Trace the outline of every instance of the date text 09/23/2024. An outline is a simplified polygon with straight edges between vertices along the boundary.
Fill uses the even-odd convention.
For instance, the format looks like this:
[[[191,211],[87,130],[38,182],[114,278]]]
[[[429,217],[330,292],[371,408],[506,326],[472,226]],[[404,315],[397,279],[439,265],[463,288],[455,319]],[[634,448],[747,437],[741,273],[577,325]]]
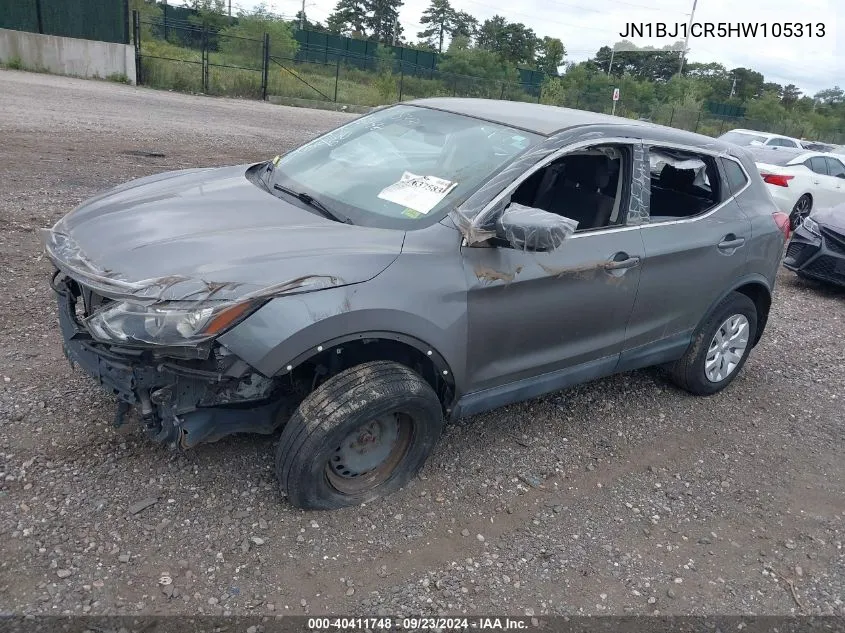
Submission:
[[[372,630],[372,631],[397,629],[404,630],[507,630],[527,630],[532,624],[531,618],[485,617],[476,617],[472,618],[460,617],[449,618],[439,617],[407,617],[400,620],[387,617],[367,618],[350,618],[316,617],[308,619],[307,626],[308,630],[317,631]]]

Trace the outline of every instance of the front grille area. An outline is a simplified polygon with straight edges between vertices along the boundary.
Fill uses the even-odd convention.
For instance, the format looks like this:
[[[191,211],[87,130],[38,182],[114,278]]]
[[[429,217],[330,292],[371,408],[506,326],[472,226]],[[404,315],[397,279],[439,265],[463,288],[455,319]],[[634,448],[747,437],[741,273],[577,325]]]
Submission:
[[[788,246],[786,254],[786,257],[790,258],[796,261],[799,260],[807,245],[799,242],[791,241]]]
[[[824,239],[825,246],[832,251],[841,255],[845,255],[845,236],[834,232],[826,228],[822,228],[822,232]]]
[[[804,271],[809,274],[827,279],[841,282],[845,276],[836,272],[837,265],[841,260],[828,256],[821,256],[807,265]]]

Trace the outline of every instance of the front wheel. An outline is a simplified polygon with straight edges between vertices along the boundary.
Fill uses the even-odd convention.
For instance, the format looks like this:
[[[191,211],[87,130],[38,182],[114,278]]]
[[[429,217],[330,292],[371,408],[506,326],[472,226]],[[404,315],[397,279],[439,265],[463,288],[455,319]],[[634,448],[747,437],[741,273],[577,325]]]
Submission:
[[[791,228],[792,231],[796,230],[803,222],[804,219],[809,216],[812,209],[812,197],[808,194],[803,194],[795,204],[789,216]]]
[[[407,483],[422,467],[440,435],[444,424],[442,407],[433,389],[419,374],[396,362],[373,361],[350,368],[329,379],[304,400],[284,428],[276,452],[276,473],[282,491],[295,506],[306,509],[332,509],[364,503],[393,492]]]
[[[696,395],[710,395],[722,390],[730,384],[745,364],[756,336],[757,312],[754,302],[744,294],[732,292],[722,300],[698,328],[689,347],[683,356],[670,367],[670,376],[676,385]]]

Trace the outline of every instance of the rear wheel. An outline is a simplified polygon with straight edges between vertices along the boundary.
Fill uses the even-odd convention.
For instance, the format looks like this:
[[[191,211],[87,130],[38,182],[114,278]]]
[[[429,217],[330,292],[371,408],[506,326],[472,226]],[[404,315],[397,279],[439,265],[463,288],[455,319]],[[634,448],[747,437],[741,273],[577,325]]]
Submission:
[[[732,382],[744,365],[751,350],[757,329],[757,313],[755,304],[749,297],[737,292],[733,292],[723,299],[698,328],[690,346],[682,357],[670,367],[670,376],[676,385],[696,395],[711,395],[723,389]]]
[[[307,509],[333,509],[367,502],[394,491],[404,485],[421,469],[442,431],[444,420],[440,402],[430,385],[416,372],[396,362],[376,361],[355,366],[329,379],[306,398],[284,428],[276,453],[276,472],[280,487],[294,505]]]
[[[789,216],[791,229],[794,231],[796,229],[801,225],[803,221],[810,213],[812,209],[812,197],[808,194],[803,194],[795,204]]]

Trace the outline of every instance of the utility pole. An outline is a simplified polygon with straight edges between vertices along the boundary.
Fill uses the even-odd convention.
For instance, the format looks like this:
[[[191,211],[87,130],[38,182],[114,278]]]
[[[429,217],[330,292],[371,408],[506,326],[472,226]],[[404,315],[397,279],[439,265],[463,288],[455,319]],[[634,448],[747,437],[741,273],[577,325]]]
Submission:
[[[398,16],[394,18],[393,27],[393,35],[392,40],[393,46],[397,46],[398,24]]]
[[[228,14],[231,19],[232,16],[232,0],[229,0],[228,7]]]
[[[733,78],[732,85],[729,98],[731,98],[734,96],[735,92],[736,78],[734,73]]]
[[[305,12],[305,4],[306,4],[305,0],[302,0],[302,5],[300,17],[300,30],[304,30]]]
[[[688,44],[690,33],[691,28],[697,4],[697,0],[693,0],[693,5],[688,24],[685,38],[683,51],[681,53],[678,75],[681,76],[683,69],[685,58],[686,53],[688,48]]]
[[[607,75],[609,75],[611,71],[612,66],[615,52],[615,43],[612,49],[611,56],[607,72]]]

